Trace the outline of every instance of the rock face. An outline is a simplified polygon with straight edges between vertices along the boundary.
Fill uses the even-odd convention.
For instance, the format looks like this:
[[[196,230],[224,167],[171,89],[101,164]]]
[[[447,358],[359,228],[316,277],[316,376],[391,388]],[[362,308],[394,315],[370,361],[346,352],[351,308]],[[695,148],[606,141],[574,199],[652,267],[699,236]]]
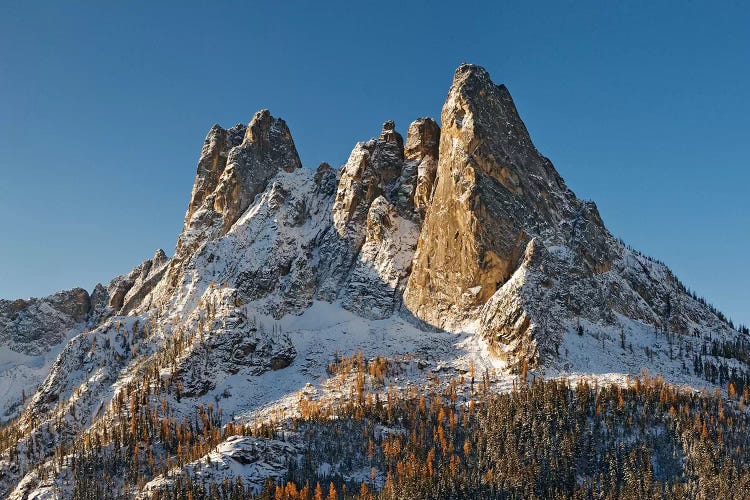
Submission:
[[[247,130],[246,126],[239,124],[229,129],[224,129],[218,125],[214,125],[207,134],[198,164],[196,176],[187,212],[185,218],[185,224],[183,230],[187,229],[194,213],[202,206],[207,197],[213,194],[226,167],[229,151],[242,143]]]
[[[437,180],[431,204],[427,211],[405,298],[406,305],[420,318],[437,326],[444,326],[445,319],[482,305],[508,280],[519,264],[530,235],[554,230],[565,217],[572,195],[546,159],[537,152],[506,88],[494,84],[485,70],[476,66],[463,65],[457,71],[443,110]]]
[[[269,180],[280,171],[290,172],[302,166],[289,130],[284,121],[272,117],[267,109],[257,112],[247,128],[243,142],[237,147],[230,150],[227,160],[227,164],[214,192],[214,209],[222,218],[222,234],[227,232],[239,217],[253,201],[254,197],[265,189]]]
[[[86,290],[79,288],[66,291],[62,291],[41,299],[32,298],[27,300],[20,299],[12,301],[0,300],[0,345],[5,346],[16,352],[31,355],[37,355],[43,352],[51,346],[60,342],[71,328],[86,321],[91,307],[90,297]]]
[[[396,130],[393,121],[385,122],[379,139],[357,144],[344,167],[343,165],[333,210],[334,227],[341,236],[348,236],[353,230],[359,234],[353,235],[361,240],[363,225],[370,205],[377,197],[386,194],[390,199],[399,186],[398,182],[404,160],[403,140]]]
[[[272,117],[268,110],[262,110],[256,113],[247,127],[239,125],[227,130],[215,125],[207,135],[198,165],[196,177],[182,232],[179,238],[170,270],[168,283],[173,287],[179,279],[183,263],[200,244],[225,234],[254,200],[255,196],[265,189],[270,179],[280,171],[289,172],[302,167],[289,129],[283,120]]]
[[[59,465],[35,466],[55,457],[55,446],[69,447],[75,436],[103,420],[116,393],[140,378],[149,381],[146,397],[175,408],[177,417],[191,416],[196,405],[211,402],[249,414],[297,391],[311,377],[325,374],[319,340],[359,347],[387,341],[374,333],[391,327],[389,346],[425,348],[441,367],[460,363],[468,348],[455,342],[450,330],[482,338],[471,345],[504,361],[509,369],[525,363],[568,373],[590,369],[589,358],[609,357],[611,371],[637,373],[646,357],[630,347],[630,362],[606,351],[615,344],[624,351],[626,329],[651,352],[657,330],[694,353],[706,339],[736,342],[740,335],[721,314],[688,292],[665,265],[629,249],[607,231],[594,203],[577,199],[548,160],[536,150],[506,88],[493,83],[484,68],[463,64],[456,72],[442,111],[442,130],[432,118],[418,118],[408,128],[405,141],[392,121],[385,122],[378,137],[356,144],[347,162],[338,170],[323,162],[315,171],[303,168],[287,125],[267,111],[257,112],[248,126],[212,127],[204,142],[183,226],[172,260],[160,251],[131,271],[88,293],[80,288],[41,299],[0,301],[0,354],[11,351],[16,366],[0,357],[0,418],[18,415],[19,449],[34,449],[38,456],[31,460],[22,452],[17,464],[0,457],[0,496],[23,498],[34,488],[37,472],[59,470]],[[333,317],[327,331],[317,331],[320,310]],[[426,344],[400,342],[406,328]],[[308,313],[289,335],[280,329]],[[576,336],[580,324],[598,335]],[[245,401],[244,389],[255,393],[253,401]],[[440,349],[425,345],[435,339],[443,343]],[[671,343],[661,351],[672,360]],[[728,365],[747,367],[737,358]],[[622,341],[607,336],[620,331]],[[426,332],[425,325],[444,332]]]
[[[421,184],[420,203],[427,203],[434,175],[439,129],[432,119],[421,119],[412,124],[407,140],[408,149],[392,121],[384,123],[379,137],[357,144],[338,174],[327,164],[321,164],[315,173],[298,168],[293,143],[287,133],[273,135],[261,149],[286,153],[264,158],[264,166],[253,169],[255,184],[240,185],[240,193],[258,193],[240,217],[221,220],[233,222],[229,229],[202,218],[217,206],[210,203],[216,192],[228,192],[221,185],[239,151],[246,149],[247,137],[257,137],[255,122],[267,115],[261,111],[249,126],[244,143],[222,154],[237,139],[215,128],[210,133],[203,150],[183,232],[169,270],[169,276],[144,303],[187,303],[204,288],[195,288],[196,283],[219,283],[236,289],[242,301],[259,303],[262,310],[276,317],[306,309],[315,298],[328,301],[341,300],[342,306],[372,319],[388,317],[400,308],[402,292],[408,277],[421,219],[415,200],[417,186]],[[225,171],[213,188],[208,173],[213,165],[221,169],[223,154],[227,156]],[[172,293],[176,289],[188,290],[188,294]],[[272,180],[266,178],[275,171]]]
[[[366,317],[381,317],[392,313],[395,301],[400,303],[400,298],[394,298],[398,284],[394,283],[392,274],[383,281],[377,269],[381,251],[394,255],[401,251],[392,245],[412,246],[405,232],[414,231],[414,213],[410,202],[417,171],[405,160],[403,137],[396,131],[393,120],[383,124],[380,137],[356,145],[341,172],[331,213],[333,227],[324,233],[320,243],[319,286],[317,297],[331,302],[343,294],[343,306],[362,312]],[[390,232],[395,228],[400,232],[395,240],[385,237],[391,250],[380,249],[381,231]],[[351,296],[355,289],[360,291],[377,290],[376,296]],[[400,263],[391,271],[402,276],[407,266]],[[392,225],[388,227],[373,229],[376,220]],[[387,296],[387,304],[375,302]]]
[[[519,276],[512,284],[508,282],[519,271],[528,272],[531,254],[547,254],[545,247],[575,248],[581,258],[573,269],[567,269],[564,274],[581,278],[611,268],[614,241],[606,230],[593,203],[581,202],[567,187],[550,162],[536,150],[506,87],[494,84],[485,69],[471,65],[463,65],[457,69],[443,109],[436,179],[431,198],[419,195],[427,191],[419,188],[414,198],[418,208],[425,207],[424,220],[408,284],[404,293],[404,305],[417,317],[430,325],[455,329],[480,317],[480,330],[509,361],[538,356],[537,341],[532,332],[542,321],[528,310],[529,305],[518,301],[522,290],[531,286]],[[545,351],[555,350],[563,332],[546,329]],[[429,179],[430,168],[425,168],[425,178]]]
[[[163,250],[159,249],[151,259],[147,259],[128,273],[114,278],[107,287],[97,284],[91,296],[92,310],[97,322],[109,315],[116,314],[126,314],[141,303],[146,296],[150,293],[163,277],[170,261]]]
[[[436,178],[440,136],[440,128],[432,118],[421,118],[416,120],[409,126],[405,148],[405,157],[409,164],[416,167],[416,181],[413,187],[413,203],[421,218],[423,218],[431,200],[434,183]]]

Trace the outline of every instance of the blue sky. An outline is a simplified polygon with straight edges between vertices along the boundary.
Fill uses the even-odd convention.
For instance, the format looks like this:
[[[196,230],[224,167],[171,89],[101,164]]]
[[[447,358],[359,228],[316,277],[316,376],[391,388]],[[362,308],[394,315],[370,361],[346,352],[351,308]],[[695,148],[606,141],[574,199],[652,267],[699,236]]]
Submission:
[[[394,119],[402,133],[416,116],[438,116],[455,68],[461,61],[485,65],[495,81],[509,88],[539,150],[549,158],[579,197],[595,200],[610,231],[641,251],[666,262],[689,287],[696,290],[739,322],[750,323],[750,267],[747,256],[750,243],[750,127],[750,9],[739,2],[416,2],[402,3],[262,2],[164,2],[38,2],[3,2],[0,13],[0,298],[41,296],[58,289],[93,285],[127,271],[161,247],[171,254],[182,223],[203,138],[213,122],[227,126],[248,121],[257,109],[267,108],[288,122],[305,166],[314,167],[321,161],[342,164],[355,142],[376,135],[385,119]]]

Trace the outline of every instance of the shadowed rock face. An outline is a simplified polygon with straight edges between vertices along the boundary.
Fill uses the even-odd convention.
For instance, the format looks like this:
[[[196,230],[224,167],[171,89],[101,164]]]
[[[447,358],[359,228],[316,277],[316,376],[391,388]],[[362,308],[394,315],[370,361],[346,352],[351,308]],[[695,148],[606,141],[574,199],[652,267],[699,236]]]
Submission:
[[[60,342],[71,328],[86,321],[91,307],[91,301],[87,291],[80,288],[59,292],[44,298],[19,299],[14,301],[0,299],[0,345],[5,346],[14,351],[30,355],[36,355],[45,351],[51,346]]]
[[[393,121],[387,121],[383,125],[379,138],[359,143],[354,148],[346,164],[342,167],[331,212],[333,227],[325,231],[319,245],[319,281],[318,298],[331,301],[340,298],[344,307],[370,319],[389,317],[399,307],[401,294],[408,272],[418,232],[418,219],[412,200],[417,179],[417,169],[421,156],[416,151],[412,160],[405,160],[404,142]]]
[[[206,137],[199,161],[195,181],[182,232],[178,240],[168,275],[169,290],[173,287],[179,279],[184,261],[203,243],[226,234],[259,193],[265,190],[270,179],[280,171],[290,172],[302,166],[291,134],[284,120],[272,117],[268,110],[262,110],[256,113],[248,126],[238,125],[226,130],[215,124]]]

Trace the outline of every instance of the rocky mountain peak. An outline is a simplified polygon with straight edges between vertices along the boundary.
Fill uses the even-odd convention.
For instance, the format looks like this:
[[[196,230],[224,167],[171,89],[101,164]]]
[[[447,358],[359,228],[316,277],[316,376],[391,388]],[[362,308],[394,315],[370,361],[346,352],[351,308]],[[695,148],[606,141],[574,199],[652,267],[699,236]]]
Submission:
[[[265,190],[270,180],[280,171],[290,172],[302,167],[295,145],[288,127],[283,119],[273,117],[267,109],[256,112],[248,126],[239,125],[227,130],[215,125],[207,135],[199,161],[193,189],[182,232],[178,240],[170,270],[167,290],[161,295],[166,295],[177,282],[182,271],[182,264],[201,244],[227,233],[257,195]]]
[[[257,194],[264,190],[269,180],[280,171],[291,171],[302,166],[290,132],[284,120],[272,116],[268,110],[261,110],[254,115],[248,126],[238,125],[226,131],[217,125],[211,128],[206,138],[199,162],[192,194],[184,225],[183,234],[211,227],[219,231],[209,231],[214,236],[227,232]]]
[[[345,234],[350,223],[362,229],[370,205],[379,195],[385,195],[390,199],[400,184],[398,181],[402,171],[404,157],[403,138],[395,129],[395,122],[389,120],[383,124],[380,138],[358,143],[352,151],[348,160],[342,168],[333,210],[333,217],[336,228],[341,235]]]
[[[91,300],[87,290],[80,288],[75,288],[70,290],[62,291],[43,298],[36,298],[9,300],[0,299],[0,344],[18,353],[37,354],[44,351],[61,340],[72,326],[84,322],[88,317],[91,307]]]
[[[302,167],[298,154],[288,127],[283,119],[273,117],[268,110],[264,109],[257,112],[253,117],[247,128],[244,143],[248,144],[249,148],[255,156],[256,166],[267,162],[281,170],[289,172]]]
[[[415,119],[408,128],[404,154],[407,160],[419,161],[428,156],[437,159],[439,150],[440,128],[437,124],[434,119],[427,117]]]
[[[533,175],[541,177],[549,184],[548,188],[566,189],[562,180],[546,158],[542,157],[535,147],[506,86],[495,84],[485,69],[475,65],[463,64],[457,69],[442,112],[443,129],[462,143],[473,160],[473,167],[495,178],[510,192],[519,195],[523,194],[525,179]]]
[[[380,140],[388,142],[395,142],[399,147],[399,148],[403,149],[403,138],[400,133],[395,130],[395,122],[392,120],[388,120],[383,124],[382,129],[380,136]]]
[[[408,129],[404,155],[408,163],[404,170],[413,170],[404,177],[414,179],[409,187],[411,188],[413,204],[420,217],[423,218],[431,199],[433,187],[437,171],[437,165],[439,150],[440,128],[432,118],[419,118],[411,123]]]
[[[412,271],[405,294],[405,303],[415,315],[433,325],[444,326],[445,317],[454,317],[457,311],[466,312],[485,303],[510,276],[519,264],[527,242],[536,228],[553,219],[545,215],[554,211],[549,193],[555,186],[550,182],[545,160],[536,150],[506,88],[494,84],[485,69],[472,65],[462,65],[457,69],[443,109],[436,183],[430,204],[427,208]]]
[[[266,188],[268,181],[280,171],[291,171],[302,166],[290,132],[284,120],[271,117],[269,110],[261,110],[255,114],[248,127],[242,144],[230,150],[227,157],[227,163],[214,193],[214,210],[222,219],[222,234],[227,232],[253,200],[255,196]]]
[[[151,260],[153,266],[160,267],[166,263],[169,259],[164,250],[160,248],[155,253]]]
[[[686,324],[697,320],[675,312],[670,297],[681,295],[683,302],[689,302],[681,285],[672,278],[654,279],[654,274],[672,276],[668,271],[655,271],[654,263],[631,252],[609,234],[594,204],[577,199],[548,160],[537,151],[506,87],[494,84],[485,69],[472,65],[459,66],[442,110],[442,124],[435,185],[426,210],[403,301],[408,311],[429,324],[445,328],[459,328],[478,320],[478,330],[496,354],[510,363],[555,358],[572,318],[588,317],[590,321],[617,324],[617,315],[644,320],[653,325]],[[663,319],[666,309],[672,319]]]
[[[490,338],[499,331],[498,342],[519,358],[539,355],[536,340],[532,343],[531,325],[540,323],[533,311],[515,302],[523,286],[532,286],[521,278],[504,288],[519,269],[549,272],[550,266],[532,266],[525,254],[547,255],[545,247],[569,247],[580,257],[567,273],[586,276],[611,268],[612,242],[595,208],[588,203],[579,201],[567,187],[550,162],[537,151],[506,87],[494,84],[486,70],[475,65],[462,65],[457,70],[443,108],[435,185],[429,202],[419,201],[424,208],[424,219],[403,303],[418,318],[437,327],[454,327],[477,318],[477,311],[483,307],[484,329]],[[497,307],[505,307],[505,314],[494,314]]]
[[[74,440],[106,426],[124,429],[155,402],[172,421],[189,420],[208,406],[254,422],[298,404],[318,394],[345,398],[351,378],[332,378],[331,362],[341,353],[354,353],[396,364],[390,381],[409,391],[415,386],[461,380],[458,394],[475,395],[474,379],[463,376],[471,370],[496,376],[497,387],[508,387],[514,367],[530,368],[542,376],[629,376],[646,367],[698,388],[703,379],[727,383],[729,368],[748,374],[746,340],[722,314],[688,291],[665,265],[626,247],[608,232],[594,203],[577,199],[546,158],[537,151],[506,87],[494,84],[483,67],[459,66],[442,109],[442,129],[432,118],[418,118],[409,125],[405,139],[388,120],[375,138],[357,143],[341,169],[322,163],[316,170],[302,169],[287,123],[262,109],[247,126],[211,127],[204,141],[183,228],[172,260],[161,250],[129,272],[88,293],[79,288],[45,298],[0,302],[0,420],[21,414],[7,435],[19,434],[18,463],[0,458],[0,497],[26,498],[55,487],[72,495],[70,460],[56,450],[74,449]],[[159,490],[179,473],[214,462],[219,445],[209,455],[162,475],[142,476]],[[238,464],[263,472],[254,459],[227,467],[205,466],[216,474],[243,470]],[[128,412],[127,402],[141,401],[141,413]],[[122,485],[114,475],[106,488]]]

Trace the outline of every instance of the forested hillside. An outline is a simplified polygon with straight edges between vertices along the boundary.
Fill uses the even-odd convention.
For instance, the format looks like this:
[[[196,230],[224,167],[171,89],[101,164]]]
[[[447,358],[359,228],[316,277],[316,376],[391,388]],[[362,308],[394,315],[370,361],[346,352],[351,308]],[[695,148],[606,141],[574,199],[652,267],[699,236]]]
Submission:
[[[750,415],[745,405],[750,399],[750,388],[730,386],[728,399],[717,392],[680,389],[646,373],[624,386],[598,386],[585,382],[575,385],[560,380],[517,382],[509,392],[493,392],[489,375],[468,373],[452,380],[433,379],[433,388],[396,390],[384,384],[399,373],[399,366],[379,358],[367,361],[360,355],[337,360],[329,366],[329,374],[352,387],[349,396],[340,401],[314,400],[299,393],[300,415],[289,418],[279,414],[269,420],[236,426],[213,406],[199,408],[193,418],[175,422],[166,403],[153,404],[145,392],[133,390],[130,398],[114,403],[115,424],[89,433],[64,454],[49,473],[56,475],[64,464],[75,483],[74,498],[100,498],[118,490],[123,497],[137,492],[154,477],[165,474],[170,480],[157,483],[145,491],[156,498],[269,498],[278,499],[359,498],[405,499],[428,498],[742,498],[750,487]],[[220,460],[212,463],[210,450],[224,440],[251,441],[256,449],[276,452],[276,457],[258,455],[256,462],[282,461],[284,472],[260,485],[247,484]],[[182,473],[168,475],[173,466],[182,466]],[[253,466],[236,460],[232,467]]]

